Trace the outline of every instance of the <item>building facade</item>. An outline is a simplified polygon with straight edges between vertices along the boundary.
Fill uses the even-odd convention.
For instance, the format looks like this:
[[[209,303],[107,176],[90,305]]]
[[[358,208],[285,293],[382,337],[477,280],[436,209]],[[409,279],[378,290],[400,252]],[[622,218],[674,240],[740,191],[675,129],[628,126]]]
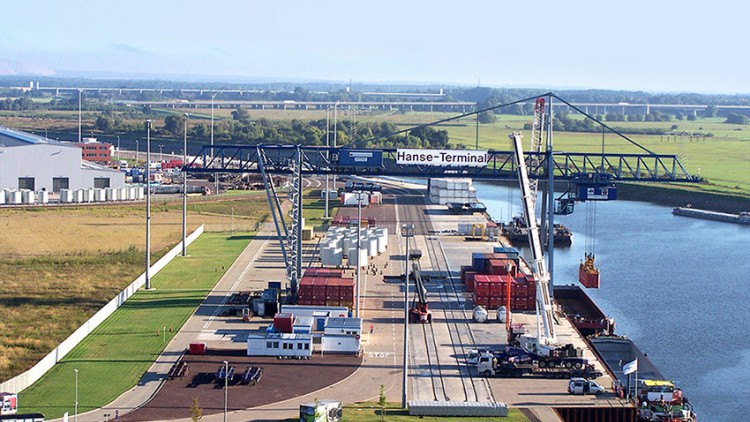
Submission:
[[[82,159],[99,164],[104,166],[108,166],[112,164],[113,146],[108,143],[97,142],[95,138],[84,138],[84,142],[72,144],[82,149]]]
[[[73,144],[48,139],[27,133],[0,127],[0,189],[12,189],[45,190],[49,192],[58,192],[63,189],[121,187],[125,185],[125,174],[121,172],[82,159],[81,150]]]

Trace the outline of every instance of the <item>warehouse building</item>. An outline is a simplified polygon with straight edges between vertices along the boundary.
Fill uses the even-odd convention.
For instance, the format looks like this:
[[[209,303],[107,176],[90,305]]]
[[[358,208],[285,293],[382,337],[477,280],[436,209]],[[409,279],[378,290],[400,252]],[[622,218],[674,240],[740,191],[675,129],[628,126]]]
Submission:
[[[70,143],[61,142],[0,126],[0,189],[26,189],[34,191],[45,190],[49,192],[58,192],[62,189],[121,187],[125,186],[125,174],[121,172],[82,159],[81,149]]]

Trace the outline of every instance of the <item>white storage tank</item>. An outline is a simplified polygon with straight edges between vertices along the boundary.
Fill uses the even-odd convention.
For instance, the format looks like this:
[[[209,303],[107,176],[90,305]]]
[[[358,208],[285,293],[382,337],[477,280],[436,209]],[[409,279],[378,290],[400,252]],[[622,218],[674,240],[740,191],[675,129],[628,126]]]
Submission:
[[[378,255],[378,241],[377,237],[368,237],[367,241],[366,241],[368,252],[368,256],[370,257],[374,257]]]
[[[377,248],[378,255],[379,254],[385,253],[387,249],[388,241],[387,237],[385,235],[381,233],[376,236]]]
[[[113,188],[109,187],[110,188],[105,188],[107,201],[118,201],[119,199],[119,191],[117,188]]]
[[[507,310],[505,306],[500,306],[497,310],[497,321],[501,323],[506,323],[507,315]]]
[[[129,199],[133,201],[138,199],[138,187],[134,186],[130,186],[129,188],[128,186],[129,192]]]
[[[102,202],[106,201],[106,193],[105,189],[101,188],[96,188],[94,193],[95,201],[98,202]]]
[[[94,195],[94,191],[93,187],[88,189],[84,189],[83,192],[83,201],[86,202],[92,202],[95,200]]]
[[[359,249],[359,261],[357,258],[357,248],[353,248],[349,250],[348,261],[348,265],[351,267],[356,267],[358,263],[362,267],[366,267],[368,264],[368,253],[367,249],[363,248]]]
[[[342,262],[343,254],[342,250],[339,248],[331,247],[321,248],[321,261],[324,266],[341,266]]]
[[[68,203],[72,202],[72,194],[70,190],[66,189],[61,189],[59,192],[60,199],[60,203]]]
[[[145,197],[145,191],[143,186],[137,188],[137,199],[139,200],[143,200]]]
[[[0,205],[1,205],[5,204],[6,200],[6,190],[0,190]]]
[[[45,190],[41,190],[43,191],[38,191],[38,203],[43,204],[48,204],[49,202],[49,192]]]
[[[78,203],[82,203],[84,198],[84,189],[76,189],[73,194],[74,200],[74,202]]]
[[[121,201],[125,201],[130,199],[129,196],[129,192],[130,192],[128,187],[120,187],[119,190],[119,198]]]
[[[36,200],[36,196],[34,191],[28,190],[23,190],[21,191],[22,197],[22,203],[27,205],[31,204],[35,204]]]
[[[12,190],[10,191],[9,191],[7,196],[6,199],[7,204],[17,205],[22,203],[22,194],[20,191]]]

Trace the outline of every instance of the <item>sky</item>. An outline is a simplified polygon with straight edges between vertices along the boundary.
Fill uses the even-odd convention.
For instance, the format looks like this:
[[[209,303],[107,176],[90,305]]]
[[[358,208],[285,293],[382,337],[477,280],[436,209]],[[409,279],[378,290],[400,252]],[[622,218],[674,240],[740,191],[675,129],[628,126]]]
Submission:
[[[0,75],[24,74],[56,75],[80,72],[147,77],[182,75],[191,80],[234,78],[281,81],[351,81],[355,83],[390,83],[399,82],[472,86],[638,90],[653,92],[750,93],[750,55],[745,28],[750,13],[750,2],[720,0],[696,2],[666,0],[594,1],[410,1],[406,0],[350,1],[129,0],[125,1],[27,0],[3,2],[3,23],[0,27]]]

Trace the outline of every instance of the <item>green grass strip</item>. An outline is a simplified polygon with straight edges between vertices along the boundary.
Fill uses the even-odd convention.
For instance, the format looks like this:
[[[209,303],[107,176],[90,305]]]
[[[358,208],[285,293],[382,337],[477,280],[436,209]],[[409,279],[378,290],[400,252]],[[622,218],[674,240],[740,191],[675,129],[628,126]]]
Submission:
[[[390,403],[386,404],[384,413],[381,418],[381,409],[376,402],[364,402],[362,403],[348,404],[344,406],[342,414],[342,420],[348,422],[380,422],[381,420],[389,422],[410,421],[419,421],[452,422],[456,421],[465,422],[485,422],[493,420],[499,420],[503,422],[526,422],[530,420],[518,409],[513,408],[509,410],[509,415],[504,418],[472,417],[443,417],[421,416],[409,416],[408,411],[400,408],[400,404],[396,403]],[[289,422],[300,420],[298,419],[285,419]]]
[[[20,412],[42,412],[49,418],[60,418],[66,411],[73,415],[75,399],[75,369],[79,369],[79,414],[104,406],[135,385],[160,354],[173,335],[167,331],[165,342],[159,332],[163,327],[172,328],[175,334],[248,244],[252,236],[231,236],[227,233],[205,233],[188,247],[188,257],[177,257],[152,279],[152,291],[140,290],[74,349],[39,381],[19,395]]]

